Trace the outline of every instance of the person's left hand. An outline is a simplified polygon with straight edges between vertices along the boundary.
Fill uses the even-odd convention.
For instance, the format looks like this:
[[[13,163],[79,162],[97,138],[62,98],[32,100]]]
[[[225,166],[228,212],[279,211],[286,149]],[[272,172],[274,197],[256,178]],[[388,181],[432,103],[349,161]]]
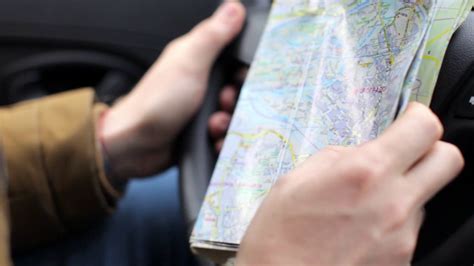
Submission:
[[[219,153],[221,150],[224,142],[224,138],[226,134],[230,124],[232,116],[237,100],[237,96],[238,92],[246,77],[248,69],[247,67],[241,67],[237,72],[233,79],[233,82],[230,83],[223,88],[220,94],[219,100],[220,110],[214,113],[210,118],[208,124],[209,132],[215,147],[216,152]]]
[[[98,131],[114,174],[120,179],[125,180],[130,177],[148,176],[154,174],[170,164],[175,139],[202,104],[207,86],[210,70],[221,51],[225,47],[233,40],[242,29],[245,16],[245,9],[239,1],[227,1],[215,12],[213,16],[199,24],[189,33],[171,42],[164,51],[159,59],[129,95],[112,107],[102,118]]]

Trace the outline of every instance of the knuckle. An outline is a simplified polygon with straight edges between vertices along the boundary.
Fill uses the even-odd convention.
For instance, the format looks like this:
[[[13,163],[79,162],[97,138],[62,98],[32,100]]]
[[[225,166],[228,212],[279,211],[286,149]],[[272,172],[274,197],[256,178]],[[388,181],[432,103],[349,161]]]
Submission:
[[[444,132],[444,130],[441,122],[437,116],[428,108],[420,104],[416,105],[415,110],[417,117],[417,121],[423,130],[427,135],[431,135],[435,137],[436,139],[440,139]]]
[[[383,214],[387,222],[387,229],[390,231],[398,229],[404,226],[406,223],[408,219],[409,215],[409,205],[406,201],[399,199],[391,201],[386,205],[386,206]]]
[[[408,236],[400,242],[398,249],[398,253],[401,258],[407,259],[411,259],[416,248],[417,242],[417,237],[415,236]]]
[[[164,54],[165,53],[176,50],[180,50],[180,49],[183,45],[183,44],[188,36],[187,35],[183,35],[183,36],[177,38],[173,40],[167,44],[164,50]]]
[[[409,210],[416,208],[416,207],[419,202],[418,203],[419,196],[422,192],[419,187],[414,186],[410,183],[406,182],[407,181],[402,179],[398,181],[399,185],[399,191],[404,191],[404,193],[403,197],[399,197],[397,201],[402,201],[404,202],[400,204],[402,204]]]
[[[362,152],[357,153],[357,155],[354,155],[355,158],[351,160],[353,169],[351,170],[352,174],[350,176],[360,179],[365,182],[370,182],[380,178],[387,174],[388,168],[388,162],[386,158],[383,154],[378,146],[374,145],[369,145],[371,146],[366,146]]]
[[[187,49],[188,51],[190,35],[186,34],[173,40],[169,43],[167,45],[164,49],[160,57],[160,61],[162,66],[166,66],[166,69],[174,69],[180,72],[192,72],[190,69],[191,65],[187,57],[185,56]]]
[[[222,36],[213,24],[211,20],[210,19],[206,19],[201,23],[194,27],[192,31],[190,32],[190,36],[194,41],[194,45],[203,46],[203,47],[207,47],[214,44],[214,43],[218,43],[222,42]]]
[[[456,171],[460,171],[464,166],[465,165],[465,161],[463,156],[459,148],[452,144],[443,142],[442,145],[445,151],[445,152],[449,157],[449,162],[448,162]]]
[[[373,181],[379,177],[379,168],[370,163],[370,161],[364,158],[360,158],[352,161],[350,167],[347,169],[347,173],[346,177],[352,185],[358,188],[358,189],[362,189],[370,185]]]
[[[166,65],[168,70],[172,69],[184,76],[196,79],[196,80],[202,78],[199,71],[199,64],[196,63],[196,61],[190,60],[189,56],[188,56],[193,44],[192,36],[188,33],[170,42],[165,48],[162,54],[161,59],[163,65]]]
[[[386,152],[383,147],[380,147],[380,145],[376,145],[372,144],[365,147],[364,159],[370,164],[372,169],[377,171],[376,172],[381,175],[385,174],[385,170],[388,168],[389,160]]]

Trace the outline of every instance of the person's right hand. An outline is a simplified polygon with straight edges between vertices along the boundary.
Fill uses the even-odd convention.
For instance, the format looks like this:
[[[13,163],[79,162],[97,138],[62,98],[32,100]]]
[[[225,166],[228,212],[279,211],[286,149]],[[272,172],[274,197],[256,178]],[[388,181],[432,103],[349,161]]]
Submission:
[[[410,265],[416,244],[419,230],[423,220],[423,205],[457,175],[464,165],[461,153],[455,146],[439,141],[442,134],[442,126],[434,114],[427,108],[419,104],[412,104],[405,114],[399,119],[379,139],[356,148],[346,148],[334,147],[325,149],[314,156],[297,169],[279,180],[264,202],[253,221],[242,242],[236,265]]]

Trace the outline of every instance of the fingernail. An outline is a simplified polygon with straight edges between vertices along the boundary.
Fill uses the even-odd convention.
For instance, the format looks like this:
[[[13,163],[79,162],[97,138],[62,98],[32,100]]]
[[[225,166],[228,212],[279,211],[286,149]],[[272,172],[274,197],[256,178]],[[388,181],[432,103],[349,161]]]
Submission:
[[[228,23],[230,23],[234,21],[238,14],[238,8],[236,4],[236,1],[225,1],[225,2],[221,4],[221,5],[216,12],[216,14],[217,18],[223,22]]]

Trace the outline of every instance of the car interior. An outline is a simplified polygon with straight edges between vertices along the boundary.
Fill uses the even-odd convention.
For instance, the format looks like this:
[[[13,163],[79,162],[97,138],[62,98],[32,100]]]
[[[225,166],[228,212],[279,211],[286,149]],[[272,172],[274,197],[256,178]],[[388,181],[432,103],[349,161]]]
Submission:
[[[90,0],[72,1],[48,0],[42,1],[18,0],[3,6],[0,10],[0,105],[6,105],[80,87],[94,87],[100,100],[110,104],[130,90],[155,60],[168,42],[190,30],[194,25],[211,14],[220,1],[216,0],[195,1],[191,0],[170,1],[150,0],[131,1],[121,0],[110,0],[94,1]],[[431,107],[439,116],[445,126],[444,139],[458,146],[465,156],[466,166],[458,178],[431,201],[426,208],[426,221],[421,231],[414,265],[472,265],[474,258],[474,196],[474,142],[472,138],[474,134],[474,10],[454,36],[449,46],[438,81]],[[270,0],[243,0],[248,10],[246,28],[237,41],[223,53],[213,70],[204,106],[181,137],[179,165],[181,178],[181,196],[183,200],[183,216],[190,232],[196,218],[217,158],[207,132],[207,119],[218,106],[217,101],[219,90],[237,67],[250,65],[266,20],[271,4]],[[208,265],[208,262],[200,261],[201,265]]]

